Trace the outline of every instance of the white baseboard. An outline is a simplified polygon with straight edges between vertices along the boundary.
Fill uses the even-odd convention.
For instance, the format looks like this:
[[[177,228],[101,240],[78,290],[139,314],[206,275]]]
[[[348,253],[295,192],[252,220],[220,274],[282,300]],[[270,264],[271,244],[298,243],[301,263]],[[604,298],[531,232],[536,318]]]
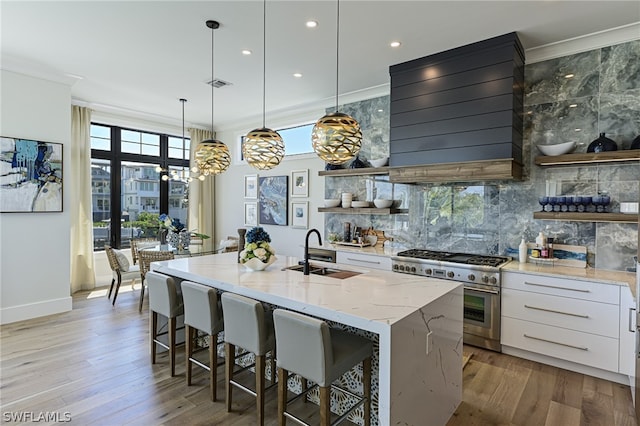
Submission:
[[[63,298],[22,305],[8,307],[0,309],[0,324],[7,324],[19,321],[55,314],[66,312],[72,310],[72,297],[68,296]]]
[[[510,347],[503,345],[501,350],[505,354],[515,356],[548,365],[607,380],[629,386],[630,382],[629,376],[622,374],[588,366],[531,352],[516,348]]]

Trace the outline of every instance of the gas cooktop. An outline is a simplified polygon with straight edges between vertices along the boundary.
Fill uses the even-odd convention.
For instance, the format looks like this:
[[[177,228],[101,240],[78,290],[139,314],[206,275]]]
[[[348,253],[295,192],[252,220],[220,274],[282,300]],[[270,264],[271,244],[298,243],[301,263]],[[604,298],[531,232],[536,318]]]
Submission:
[[[459,264],[497,267],[511,260],[511,258],[503,256],[481,255],[458,253],[420,249],[412,249],[399,252],[395,255],[401,257],[418,259],[423,260],[429,260],[439,262],[447,262]]]

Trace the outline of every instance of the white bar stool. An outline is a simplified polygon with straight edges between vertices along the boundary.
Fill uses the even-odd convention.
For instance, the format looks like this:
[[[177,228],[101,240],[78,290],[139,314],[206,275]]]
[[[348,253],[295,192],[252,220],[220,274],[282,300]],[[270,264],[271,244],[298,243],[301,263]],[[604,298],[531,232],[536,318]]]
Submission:
[[[287,417],[302,425],[309,425],[286,411],[287,404],[299,398],[306,398],[306,394],[315,387],[303,387],[303,392],[291,399],[287,399],[287,385],[289,371],[315,383],[320,392],[320,426],[328,426],[342,422],[359,405],[364,404],[364,426],[370,426],[371,388],[371,357],[373,349],[372,343],[363,337],[335,329],[331,329],[325,321],[282,309],[276,309],[273,314],[276,334],[276,343],[278,374],[278,411],[279,425],[285,425]],[[331,384],[360,362],[363,362],[363,395],[357,395]],[[330,407],[332,387],[360,400],[332,424]]]
[[[272,386],[275,381],[275,363],[273,362],[275,346],[275,336],[272,319],[270,312],[266,312],[261,302],[242,296],[226,292],[221,295],[221,299],[224,313],[225,369],[226,404],[227,412],[231,412],[232,398],[232,385],[256,397],[257,417],[257,425],[264,425],[265,370],[266,354],[271,352],[271,378]],[[235,352],[236,345],[247,351],[243,356],[251,353],[255,354],[255,379],[256,383],[254,391],[233,380],[234,374],[240,373],[249,369],[252,365],[245,367],[238,371],[234,371],[236,357]]]
[[[181,284],[184,307],[185,341],[186,378],[187,386],[191,386],[192,372],[192,363],[209,371],[210,387],[210,396],[212,401],[217,401],[217,376],[218,358],[217,354],[218,342],[218,334],[224,329],[222,310],[216,289],[208,286],[184,280]],[[194,341],[197,337],[197,330],[207,333],[209,342],[209,366],[193,357],[195,353],[194,346]]]
[[[169,350],[171,377],[175,376],[176,325],[176,320],[178,316],[183,315],[184,311],[182,296],[173,278],[169,276],[152,271],[148,271],[144,277],[148,287],[149,297],[150,325],[151,361],[154,365],[156,361],[156,344]],[[159,340],[158,337],[166,333],[158,333],[158,313],[168,318],[168,345]]]

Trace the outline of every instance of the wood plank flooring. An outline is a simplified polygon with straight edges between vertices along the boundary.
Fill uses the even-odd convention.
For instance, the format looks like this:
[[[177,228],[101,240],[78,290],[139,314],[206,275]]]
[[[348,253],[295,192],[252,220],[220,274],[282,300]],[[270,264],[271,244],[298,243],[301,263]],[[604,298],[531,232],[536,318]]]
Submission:
[[[133,292],[128,285],[121,288],[115,308],[107,301],[105,289],[74,294],[72,312],[0,326],[0,403],[2,423],[8,422],[9,415],[55,413],[63,420],[67,412],[73,424],[84,425],[219,425],[242,426],[255,424],[254,399],[240,392],[234,392],[233,413],[227,413],[223,403],[209,401],[207,375],[202,369],[194,368],[193,386],[185,385],[183,350],[178,351],[177,377],[170,378],[167,356],[159,356],[157,365],[150,365],[148,350],[148,312],[146,302],[142,314],[138,313],[139,284]],[[560,426],[583,425],[636,426],[629,387],[510,356],[466,346],[465,351],[473,354],[464,371],[463,401],[447,426],[500,425],[531,425]],[[275,388],[267,392],[266,425],[276,425],[277,402]],[[301,404],[303,412],[317,424],[316,408],[313,404]],[[221,367],[217,395],[224,396]],[[37,424],[52,424],[56,421],[38,421]]]

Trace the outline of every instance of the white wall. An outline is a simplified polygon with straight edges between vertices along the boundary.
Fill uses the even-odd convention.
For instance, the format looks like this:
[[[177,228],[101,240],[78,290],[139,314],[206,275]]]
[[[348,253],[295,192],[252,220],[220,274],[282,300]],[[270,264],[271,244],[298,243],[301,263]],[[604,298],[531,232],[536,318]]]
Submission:
[[[0,213],[0,323],[7,323],[71,310],[70,283],[70,235],[69,192],[63,191],[63,213]],[[63,143],[63,182],[70,177],[70,149],[71,93],[68,85],[1,70],[0,132],[3,136]]]

